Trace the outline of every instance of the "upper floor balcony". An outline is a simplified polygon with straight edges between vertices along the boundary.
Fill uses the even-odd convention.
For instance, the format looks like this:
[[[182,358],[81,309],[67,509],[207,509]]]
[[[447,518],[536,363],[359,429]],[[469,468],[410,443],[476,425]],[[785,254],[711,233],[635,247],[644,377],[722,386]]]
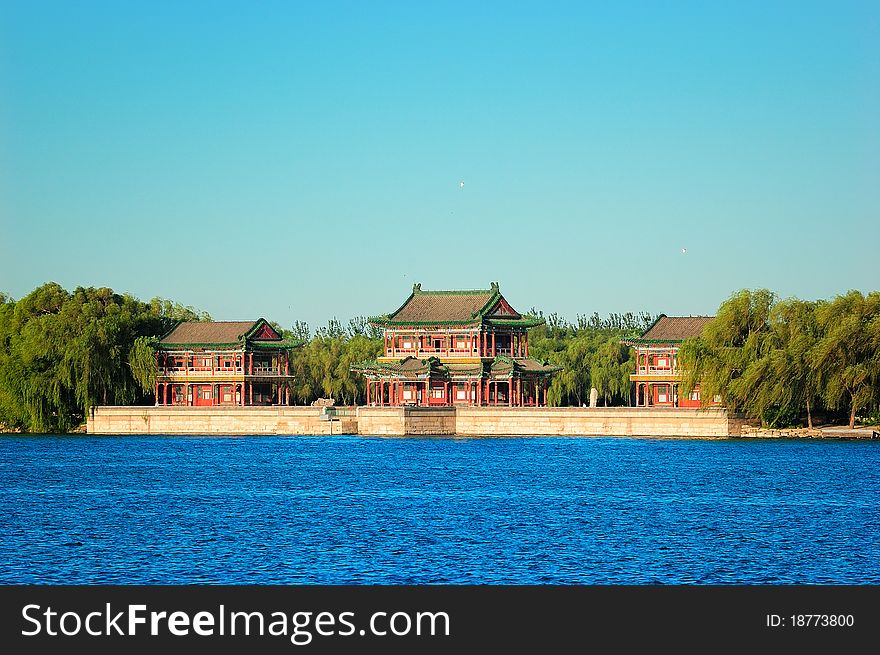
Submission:
[[[158,372],[159,376],[168,377],[210,376],[221,379],[226,378],[246,376],[267,377],[289,377],[284,368],[280,368],[276,366],[261,366],[255,365],[251,367],[176,367],[170,366],[164,367],[160,366]]]
[[[477,348],[451,348],[417,347],[405,348],[398,347],[386,349],[385,357],[404,357],[411,356],[419,358],[432,357],[478,357],[479,355]]]
[[[653,375],[664,376],[677,375],[678,373],[677,369],[671,366],[660,367],[656,366],[647,366],[649,367],[643,366],[638,366],[635,373],[639,375]]]

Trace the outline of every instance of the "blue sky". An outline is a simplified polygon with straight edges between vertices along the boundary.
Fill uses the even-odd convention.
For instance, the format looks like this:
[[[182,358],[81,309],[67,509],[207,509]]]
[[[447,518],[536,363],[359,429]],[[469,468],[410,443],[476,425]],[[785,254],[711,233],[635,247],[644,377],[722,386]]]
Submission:
[[[310,2],[28,2],[0,4],[0,289],[17,298],[49,279],[67,286],[108,286],[146,299],[159,295],[207,310],[220,320],[264,316],[287,325],[298,319],[315,324],[394,310],[417,281],[425,288],[481,288],[496,280],[514,307],[565,314],[634,310],[683,314],[711,313],[736,288],[768,287],[787,297],[824,298],[851,289],[876,290],[880,185],[880,4],[873,2],[516,3]]]

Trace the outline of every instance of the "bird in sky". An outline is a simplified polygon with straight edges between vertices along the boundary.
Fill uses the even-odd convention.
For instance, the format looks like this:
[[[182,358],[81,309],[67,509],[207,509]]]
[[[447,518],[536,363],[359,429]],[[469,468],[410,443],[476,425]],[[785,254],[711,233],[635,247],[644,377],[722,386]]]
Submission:
[[[464,184],[465,184],[463,180],[459,182],[461,183],[459,184],[460,188],[463,188]]]
[[[687,254],[687,248],[681,248],[681,253],[683,254]]]

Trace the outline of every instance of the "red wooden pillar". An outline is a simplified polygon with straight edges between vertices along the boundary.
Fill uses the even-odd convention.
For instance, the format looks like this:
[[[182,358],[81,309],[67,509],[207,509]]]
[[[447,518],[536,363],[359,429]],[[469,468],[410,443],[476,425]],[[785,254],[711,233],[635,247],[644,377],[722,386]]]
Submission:
[[[525,335],[524,351],[524,355],[527,359],[529,356],[528,337],[528,333],[526,330]]]
[[[491,354],[492,358],[497,356],[496,343],[496,336],[494,330],[492,333],[492,350]],[[497,381],[496,383],[496,395],[497,393]]]
[[[450,404],[451,404],[450,400],[449,391],[450,385],[449,381],[445,381],[444,384],[445,404],[449,405]]]
[[[159,403],[159,384],[157,381],[155,384],[155,404],[158,405]]]
[[[547,403],[547,398],[548,382],[545,378],[543,385],[543,396],[544,404],[545,406],[549,403]]]
[[[366,406],[370,406],[370,390],[371,382],[369,378],[368,377],[365,383],[365,402]]]
[[[512,406],[513,396],[514,380],[511,376],[508,381],[508,407]]]

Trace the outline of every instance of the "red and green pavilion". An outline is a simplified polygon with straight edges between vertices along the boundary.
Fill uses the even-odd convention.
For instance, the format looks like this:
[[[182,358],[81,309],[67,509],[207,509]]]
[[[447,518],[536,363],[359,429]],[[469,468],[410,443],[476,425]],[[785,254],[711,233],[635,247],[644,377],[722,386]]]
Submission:
[[[402,405],[435,406],[472,405],[545,406],[550,378],[562,368],[529,357],[528,330],[543,324],[545,319],[518,313],[503,297],[496,282],[489,289],[428,291],[415,284],[411,294],[397,310],[389,314],[370,318],[369,323],[384,330],[384,355],[351,368],[367,378],[367,405],[398,406]]]
[[[288,341],[264,318],[247,321],[180,322],[160,339],[156,354],[158,376],[155,385],[156,405],[206,406],[229,405],[251,406],[258,405],[290,405],[290,385],[293,380],[290,363],[291,351],[301,345],[302,341]]]
[[[701,391],[698,384],[688,395],[679,395],[682,374],[678,361],[678,351],[684,340],[701,336],[706,325],[715,317],[709,316],[668,316],[662,313],[657,319],[640,337],[622,340],[624,344],[633,347],[635,351],[636,368],[630,379],[635,386],[636,406],[647,407],[698,407],[702,406]],[[720,398],[713,398],[711,405],[719,404]]]

